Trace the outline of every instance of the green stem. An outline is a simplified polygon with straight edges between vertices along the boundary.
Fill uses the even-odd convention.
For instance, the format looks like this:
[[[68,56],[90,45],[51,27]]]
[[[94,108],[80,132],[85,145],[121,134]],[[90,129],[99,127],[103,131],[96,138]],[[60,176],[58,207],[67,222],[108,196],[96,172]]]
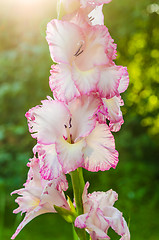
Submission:
[[[79,240],[78,236],[75,230],[74,224],[72,225],[73,235],[73,239],[75,240]]]
[[[83,191],[85,184],[83,176],[82,168],[78,168],[78,169],[72,172],[71,173],[71,177],[73,189],[74,195],[76,206],[76,210],[78,215],[84,214],[83,213],[83,208],[82,197]],[[86,233],[85,229],[80,229],[75,227],[75,230],[80,240],[86,240]],[[76,239],[78,238],[73,238]]]
[[[83,214],[83,208],[82,197],[84,186],[84,181],[83,177],[82,168],[78,168],[78,169],[72,172],[71,173],[71,177],[73,189],[74,195],[76,206],[77,214],[79,215]]]

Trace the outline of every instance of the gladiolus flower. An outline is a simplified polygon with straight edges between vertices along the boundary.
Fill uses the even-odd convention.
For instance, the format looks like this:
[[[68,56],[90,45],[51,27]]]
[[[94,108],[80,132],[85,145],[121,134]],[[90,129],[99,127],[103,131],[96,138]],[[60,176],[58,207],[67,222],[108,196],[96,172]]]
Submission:
[[[110,190],[106,192],[94,192],[91,194],[87,194],[87,189],[89,185],[87,181],[83,194],[83,198],[84,214],[78,216],[75,221],[75,226],[79,228],[86,228],[86,229],[91,236],[92,240],[105,239],[110,239],[107,233],[110,226],[118,235],[123,236],[119,239],[121,240],[130,240],[130,235],[128,227],[124,218],[123,217],[121,212],[113,206],[118,197],[117,193],[112,190]]]
[[[18,227],[11,239],[13,239],[17,236],[24,226],[34,218],[42,214],[49,212],[55,213],[56,212],[53,206],[56,205],[60,207],[62,207],[68,210],[70,210],[69,206],[65,198],[65,196],[63,192],[63,186],[65,190],[68,184],[61,179],[57,179],[52,181],[47,181],[41,178],[39,165],[39,160],[35,158],[33,158],[29,164],[30,168],[27,181],[24,185],[26,187],[15,191],[11,193],[13,194],[17,194],[22,195],[15,200],[19,205],[19,207],[12,212],[15,213],[26,213],[26,214],[23,220]]]
[[[94,95],[89,96],[83,96],[72,101],[67,105],[61,102],[49,99],[49,100],[42,101],[42,105],[31,109],[26,114],[28,121],[29,129],[33,137],[37,139],[38,143],[43,151],[36,149],[43,164],[40,171],[42,175],[45,179],[52,179],[58,177],[62,172],[66,174],[73,171],[79,167],[83,167],[90,171],[103,171],[107,170],[111,167],[115,168],[118,161],[118,153],[115,149],[115,145],[113,136],[110,131],[108,126],[105,124],[99,124],[96,119],[96,116],[102,103],[100,99]]]
[[[50,86],[55,98],[62,101],[69,102],[75,97],[93,92],[99,93],[100,97],[112,97],[118,94],[118,89],[120,80],[123,76],[124,72],[121,67],[116,66],[112,61],[116,56],[116,43],[115,45],[106,27],[101,25],[90,26],[80,17],[73,22],[53,20],[47,25],[47,40],[49,45],[51,56],[54,62],[59,63],[52,68],[50,79]]]

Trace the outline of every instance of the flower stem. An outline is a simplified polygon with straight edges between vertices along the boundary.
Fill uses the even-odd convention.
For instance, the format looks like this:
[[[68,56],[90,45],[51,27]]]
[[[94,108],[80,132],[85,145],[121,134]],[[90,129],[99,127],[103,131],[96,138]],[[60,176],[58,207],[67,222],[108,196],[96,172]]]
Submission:
[[[73,189],[75,201],[77,214],[79,215],[83,214],[83,208],[82,197],[83,191],[85,184],[83,176],[82,168],[78,168],[78,169],[70,173],[71,177]],[[75,230],[80,240],[86,240],[86,233],[85,229],[80,229],[75,227]],[[74,239],[76,239],[75,237]]]
[[[78,168],[78,169],[72,172],[71,173],[71,177],[73,189],[74,195],[76,206],[77,213],[78,215],[83,214],[83,210],[82,195],[84,187],[84,181],[83,177],[82,168]]]

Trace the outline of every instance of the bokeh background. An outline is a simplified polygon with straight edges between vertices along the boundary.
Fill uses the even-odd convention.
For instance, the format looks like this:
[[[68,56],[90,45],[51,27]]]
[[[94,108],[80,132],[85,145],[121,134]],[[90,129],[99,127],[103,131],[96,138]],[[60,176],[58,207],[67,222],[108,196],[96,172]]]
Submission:
[[[120,161],[116,169],[112,169],[106,172],[92,173],[84,172],[85,180],[91,183],[89,191],[106,191],[111,188],[119,193],[119,199],[115,206],[122,212],[129,225],[131,233],[131,239],[138,240],[159,240],[159,234],[158,218],[159,194],[159,117],[159,20],[159,2],[155,0],[112,0],[112,2],[104,7],[105,23],[118,46],[118,56],[116,62],[119,65],[127,66],[130,76],[130,84],[128,90],[122,96],[126,104],[122,109],[124,116],[125,123],[119,132],[114,134],[116,141],[116,147],[120,154]],[[54,0],[0,0],[0,7],[0,239],[5,240],[9,239],[22,219],[20,215],[15,216],[12,212],[18,205],[14,202],[15,196],[11,197],[10,192],[21,187],[26,180],[28,168],[25,166],[29,158],[33,156],[32,149],[36,142],[31,137],[28,131],[27,122],[24,115],[28,109],[38,104],[48,95],[52,96],[48,82],[50,67],[52,63],[45,37],[46,23],[56,17]],[[66,239],[73,239],[71,225],[67,224],[61,217],[54,214],[46,214],[38,217],[28,224],[18,236],[17,240],[26,240],[30,239],[39,240],[44,238],[48,240],[55,239],[61,240]],[[110,232],[113,240],[119,238]],[[72,195],[71,187],[67,194]]]

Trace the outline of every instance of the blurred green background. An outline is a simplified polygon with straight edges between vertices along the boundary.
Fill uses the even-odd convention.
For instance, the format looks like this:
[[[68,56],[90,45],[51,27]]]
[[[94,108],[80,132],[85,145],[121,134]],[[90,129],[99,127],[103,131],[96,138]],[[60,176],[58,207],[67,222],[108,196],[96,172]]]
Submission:
[[[128,90],[122,96],[126,104],[122,108],[125,122],[119,133],[114,133],[116,141],[116,147],[120,154],[120,160],[116,169],[105,172],[91,173],[84,171],[85,179],[91,183],[89,191],[106,191],[111,188],[119,193],[119,199],[115,206],[122,212],[129,225],[131,233],[131,239],[140,240],[159,240],[159,234],[158,220],[159,186],[158,155],[159,145],[159,49],[159,2],[155,0],[113,0],[110,4],[104,6],[105,23],[118,46],[118,56],[116,62],[119,65],[127,66],[130,76],[130,84]],[[54,0],[0,0],[0,7],[0,239],[7,240],[11,237],[22,218],[11,213],[18,206],[14,201],[16,196],[10,197],[10,192],[21,187],[26,180],[28,168],[25,166],[29,158],[33,156],[32,149],[36,142],[31,137],[28,131],[27,122],[24,115],[28,109],[38,104],[48,95],[52,95],[48,85],[49,72],[52,62],[50,58],[48,46],[45,37],[46,23],[56,17]],[[72,239],[72,227],[55,214],[45,214],[30,222],[18,236],[16,240],[41,239]],[[112,235],[112,239],[118,239],[116,235]],[[67,194],[72,195],[71,187]]]

